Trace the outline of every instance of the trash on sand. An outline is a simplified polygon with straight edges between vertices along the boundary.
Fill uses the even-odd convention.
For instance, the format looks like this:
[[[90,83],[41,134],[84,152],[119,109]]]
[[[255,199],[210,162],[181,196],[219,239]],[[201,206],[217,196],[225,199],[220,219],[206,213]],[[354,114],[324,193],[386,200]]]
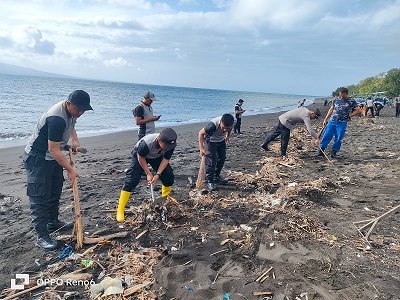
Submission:
[[[96,296],[104,291],[104,296],[114,295],[123,293],[122,280],[118,278],[112,278],[108,276],[107,276],[98,284],[91,285],[90,289],[92,298],[93,297],[97,297]]]
[[[94,261],[90,259],[83,259],[81,260],[81,264],[84,268],[88,268],[91,267],[94,263]]]
[[[68,292],[64,294],[63,298],[66,299],[75,299],[75,298],[80,296],[80,293],[76,291],[72,292]]]
[[[269,245],[270,247],[274,247],[275,243],[276,242],[271,242]]]
[[[365,212],[366,211],[370,211],[371,210],[367,207],[364,207]]]
[[[70,256],[73,252],[73,248],[70,246],[66,244],[65,244],[63,248],[61,250],[58,256],[58,258],[62,260]]]
[[[250,231],[252,230],[252,227],[248,226],[245,224],[241,224],[240,227],[242,229],[249,232]]]
[[[178,248],[177,248],[173,246],[171,247],[171,251],[178,251]]]
[[[298,186],[298,183],[294,182],[292,182],[288,184],[288,187],[294,187]]]
[[[228,293],[224,293],[223,298],[223,300],[229,300],[230,298],[229,294]]]

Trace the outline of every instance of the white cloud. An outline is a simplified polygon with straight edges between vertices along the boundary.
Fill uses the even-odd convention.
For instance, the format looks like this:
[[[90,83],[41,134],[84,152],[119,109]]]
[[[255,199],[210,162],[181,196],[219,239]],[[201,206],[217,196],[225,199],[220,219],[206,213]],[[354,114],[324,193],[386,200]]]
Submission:
[[[239,24],[244,27],[256,29],[261,28],[267,25],[279,30],[290,30],[295,29],[299,26],[301,27],[306,23],[311,22],[320,15],[328,1],[324,0],[317,1],[311,0],[305,0],[301,1],[293,0],[287,0],[283,1],[279,0],[254,0],[250,1],[246,0],[234,0],[230,8],[231,16],[234,22]]]
[[[111,68],[121,68],[129,66],[128,60],[127,62],[124,58],[120,57],[117,57],[119,58],[108,59],[110,60],[104,60],[103,63],[106,67]]]
[[[54,43],[44,38],[40,30],[34,27],[30,26],[21,26],[14,29],[11,33],[11,40],[13,41],[14,47],[23,51],[31,51],[39,54],[50,55],[54,54],[55,47]]]

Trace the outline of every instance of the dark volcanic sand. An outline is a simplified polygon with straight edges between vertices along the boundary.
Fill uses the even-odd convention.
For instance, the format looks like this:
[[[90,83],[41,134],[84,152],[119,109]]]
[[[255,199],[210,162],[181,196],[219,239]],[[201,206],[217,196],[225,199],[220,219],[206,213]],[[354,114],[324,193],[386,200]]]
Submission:
[[[385,108],[380,119],[354,118],[351,122],[339,156],[332,165],[324,159],[313,159],[314,153],[309,146],[297,151],[292,146],[289,156],[300,157],[302,163],[294,168],[281,167],[281,172],[287,175],[287,183],[295,182],[299,184],[326,177],[333,182],[340,177],[348,178],[349,183],[343,186],[329,185],[326,193],[299,194],[297,198],[288,202],[292,214],[300,213],[321,226],[325,236],[314,237],[308,233],[286,240],[281,231],[285,224],[291,221],[285,211],[256,207],[244,200],[260,192],[260,185],[231,181],[229,185],[212,194],[209,203],[195,206],[189,195],[188,177],[196,178],[199,164],[197,145],[197,132],[204,124],[195,124],[176,127],[179,136],[178,145],[171,162],[176,176],[175,197],[180,203],[180,209],[172,208],[170,223],[178,227],[166,229],[158,220],[144,222],[138,227],[127,224],[120,228],[114,218],[114,213],[109,211],[115,208],[124,179],[124,169],[128,167],[130,152],[137,138],[134,131],[82,139],[81,144],[89,150],[88,154],[80,156],[78,160],[80,198],[83,210],[85,229],[89,234],[103,229],[109,232],[128,230],[132,233],[126,238],[102,247],[98,254],[98,260],[110,249],[121,243],[132,249],[146,247],[166,250],[155,272],[156,281],[151,290],[160,291],[160,299],[223,299],[223,293],[229,293],[231,299],[263,299],[252,294],[257,291],[272,291],[275,299],[306,299],[305,292],[309,299],[400,299],[400,245],[399,212],[380,221],[371,235],[372,250],[366,251],[352,222],[372,218],[399,204],[398,189],[400,158],[400,144],[398,140],[400,120],[393,117],[395,109]],[[19,156],[24,148],[0,149],[1,186],[0,191],[0,236],[1,240],[0,289],[8,288],[14,274],[26,272],[33,274],[46,269],[46,265],[57,261],[57,252],[46,253],[34,246],[35,237],[31,229],[28,203],[25,194],[25,174],[21,167]],[[277,123],[277,114],[244,117],[242,127],[245,134],[233,137],[229,147],[224,172],[236,171],[254,175],[262,167],[256,163],[264,158],[277,156],[275,152],[262,153],[259,146],[263,141],[265,132]],[[227,238],[226,231],[237,229],[242,223],[252,227],[247,241],[240,244],[228,243],[223,246],[219,244]],[[143,179],[128,205],[137,206],[150,201],[149,191]],[[71,201],[72,193],[66,181],[62,198],[62,219],[72,219]],[[254,280],[270,266],[274,267],[275,278],[269,278],[260,284]],[[246,232],[239,228],[237,235],[229,236],[235,240],[246,238]],[[134,238],[145,229],[150,229],[139,241]],[[274,194],[274,187],[270,186],[266,192]],[[81,288],[82,299],[89,299]],[[224,249],[228,249],[218,254],[209,255]],[[314,126],[321,127],[320,119]],[[169,251],[175,246],[179,251]],[[127,213],[127,221],[133,216]],[[309,137],[304,144],[310,145]],[[96,276],[100,270],[93,270]],[[213,283],[218,271],[218,279]],[[30,295],[25,299],[35,299]],[[35,260],[42,265],[37,267]]]

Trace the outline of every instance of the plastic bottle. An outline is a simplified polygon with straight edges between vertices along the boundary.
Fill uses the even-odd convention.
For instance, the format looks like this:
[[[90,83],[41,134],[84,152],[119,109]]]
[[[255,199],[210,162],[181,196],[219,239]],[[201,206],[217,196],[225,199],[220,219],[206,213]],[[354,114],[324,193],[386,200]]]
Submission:
[[[224,293],[223,298],[223,300],[230,300],[230,297],[228,293]]]

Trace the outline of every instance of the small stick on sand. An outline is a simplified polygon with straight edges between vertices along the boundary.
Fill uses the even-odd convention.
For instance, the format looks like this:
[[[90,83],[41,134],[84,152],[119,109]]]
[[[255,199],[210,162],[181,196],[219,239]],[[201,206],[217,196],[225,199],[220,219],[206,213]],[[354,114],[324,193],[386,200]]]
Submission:
[[[262,282],[267,278],[263,278],[266,277],[271,270],[273,270],[273,269],[272,265],[268,270],[263,273],[254,281],[259,282],[261,283]]]

